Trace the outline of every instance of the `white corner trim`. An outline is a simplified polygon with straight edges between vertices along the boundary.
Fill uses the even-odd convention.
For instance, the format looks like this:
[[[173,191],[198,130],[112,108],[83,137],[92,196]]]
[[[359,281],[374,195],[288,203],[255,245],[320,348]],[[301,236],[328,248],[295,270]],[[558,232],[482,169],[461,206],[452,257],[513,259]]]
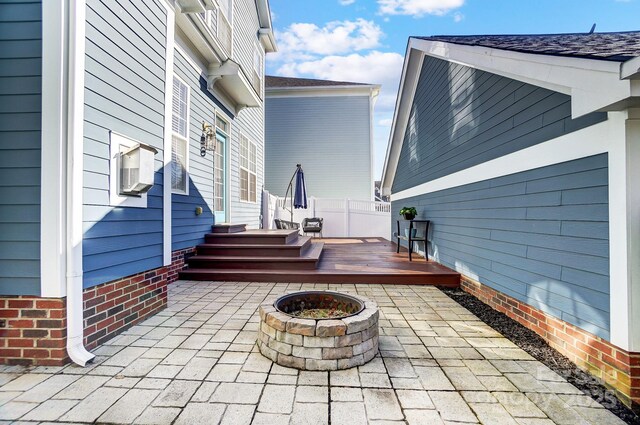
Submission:
[[[640,119],[629,118],[623,121],[615,138],[611,138],[614,145],[609,155],[609,205],[610,247],[610,292],[611,342],[627,351],[640,351],[640,335],[637,328],[640,318],[640,261],[640,247],[638,240],[640,229],[640,194],[637,189],[637,183],[640,176],[640,170],[637,165],[640,160],[640,146],[637,142],[640,138]],[[625,119],[625,113],[618,113]]]
[[[133,147],[141,142],[110,130],[110,148],[109,165],[110,169],[109,180],[109,188],[110,206],[115,207],[124,207],[147,208],[147,194],[145,193],[139,197],[133,196],[124,196],[119,194],[118,186],[118,158],[119,154],[129,148]]]
[[[42,66],[41,141],[40,256],[40,296],[45,297],[64,297],[66,293],[66,281],[65,277],[66,265],[66,168],[67,106],[66,99],[67,79],[66,10],[62,1],[42,2]]]
[[[165,66],[165,95],[164,100],[165,104],[164,117],[163,163],[163,265],[167,266],[171,264],[172,250],[172,204],[171,181],[172,119],[173,82],[174,68],[175,34],[175,13],[172,7],[166,2],[161,2],[165,7],[167,14],[167,24]]]
[[[84,127],[85,49],[86,4],[85,0],[69,0],[69,64],[68,111],[67,194],[67,265],[66,272],[67,294],[67,351],[72,361],[83,366],[94,357],[83,345],[84,322],[83,317],[83,184]]]
[[[609,119],[600,123],[518,151],[439,178],[396,193],[391,195],[391,200],[395,201],[473,183],[534,169],[573,160],[598,154],[608,152],[612,144],[610,138],[616,127],[622,125],[620,121],[611,117]]]

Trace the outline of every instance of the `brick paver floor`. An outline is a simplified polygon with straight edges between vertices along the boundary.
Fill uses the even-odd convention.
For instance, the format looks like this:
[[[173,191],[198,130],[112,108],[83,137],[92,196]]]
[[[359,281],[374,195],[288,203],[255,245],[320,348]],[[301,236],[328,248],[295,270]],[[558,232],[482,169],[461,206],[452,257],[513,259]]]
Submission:
[[[622,424],[619,419],[475,317],[436,288],[424,286],[233,283],[179,282],[170,285],[168,308],[95,350],[96,361],[88,367],[39,367],[28,370],[18,367],[0,368],[0,423],[39,423],[198,424],[328,424],[424,424],[463,423],[540,425],[549,424]],[[337,372],[312,372],[278,367],[255,350],[259,304],[266,298],[296,290],[315,288],[354,292],[375,300],[380,308],[380,355],[362,367]]]

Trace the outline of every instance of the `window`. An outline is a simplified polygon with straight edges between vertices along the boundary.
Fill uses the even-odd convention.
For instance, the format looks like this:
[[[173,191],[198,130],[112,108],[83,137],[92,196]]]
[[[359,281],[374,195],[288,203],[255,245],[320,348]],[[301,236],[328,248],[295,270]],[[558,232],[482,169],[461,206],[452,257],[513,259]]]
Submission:
[[[189,87],[175,76],[173,82],[172,121],[172,151],[171,174],[171,184],[172,192],[182,194],[188,194],[188,142],[189,134],[188,130],[189,112]]]
[[[256,173],[256,165],[257,149],[255,144],[251,142],[245,137],[241,135],[240,152],[240,201],[256,202],[256,188],[257,184]]]

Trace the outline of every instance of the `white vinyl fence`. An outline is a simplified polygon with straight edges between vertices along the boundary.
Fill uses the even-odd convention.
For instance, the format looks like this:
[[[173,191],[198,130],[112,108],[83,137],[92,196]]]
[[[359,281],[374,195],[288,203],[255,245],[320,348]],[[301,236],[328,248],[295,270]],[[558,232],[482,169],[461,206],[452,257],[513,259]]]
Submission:
[[[293,222],[301,223],[304,218],[319,217],[323,218],[323,237],[380,237],[390,240],[391,234],[390,203],[382,202],[342,199],[308,197],[308,209],[293,209]],[[275,228],[274,219],[276,218],[291,221],[290,204],[290,198],[286,199],[286,205],[284,205],[284,198],[274,196],[265,191],[264,196],[263,226],[266,230]]]

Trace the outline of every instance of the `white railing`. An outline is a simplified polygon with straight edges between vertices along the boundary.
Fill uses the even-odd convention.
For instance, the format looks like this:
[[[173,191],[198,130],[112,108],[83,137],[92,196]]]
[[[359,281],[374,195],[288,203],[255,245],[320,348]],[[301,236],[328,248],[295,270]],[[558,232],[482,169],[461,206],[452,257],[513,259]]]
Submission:
[[[391,213],[390,203],[383,202],[332,198],[322,198],[308,197],[308,209],[293,209],[293,222],[301,223],[304,218],[317,217],[323,217],[323,237],[382,237],[390,241],[391,235]],[[279,218],[287,221],[291,220],[291,206],[289,197],[285,202],[284,198],[271,195],[265,190],[265,208],[263,212],[264,228],[275,228],[274,219]]]

